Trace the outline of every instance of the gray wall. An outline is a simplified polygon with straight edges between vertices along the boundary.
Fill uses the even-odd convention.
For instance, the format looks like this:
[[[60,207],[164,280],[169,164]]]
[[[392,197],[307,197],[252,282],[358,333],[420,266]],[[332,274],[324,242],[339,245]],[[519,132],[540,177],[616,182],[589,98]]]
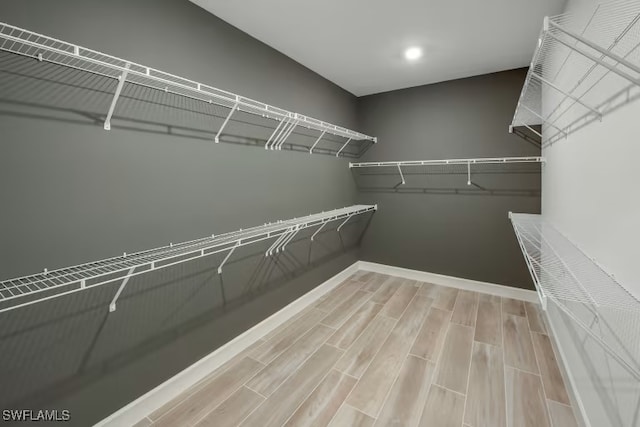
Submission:
[[[540,166],[472,168],[472,186],[467,186],[466,167],[429,169],[418,167],[404,169],[406,185],[398,185],[400,179],[396,169],[351,169],[360,189],[359,201],[363,203],[377,203],[379,207],[363,240],[360,259],[419,270],[532,289],[532,283],[507,216],[508,211],[540,213]],[[378,142],[358,161],[380,161],[541,155],[539,148],[520,137],[507,133],[526,73],[526,68],[378,94],[359,98],[359,112],[363,131],[378,137]]]
[[[198,107],[191,104],[155,109],[153,92],[138,93],[146,102],[123,99],[118,114],[128,118],[113,121],[113,130],[104,132],[99,116],[104,116],[113,92],[113,82],[79,76],[73,72],[4,54],[0,60],[0,153],[0,242],[0,279],[8,278],[150,248],[353,204],[356,190],[345,159],[287,151],[275,152],[239,144],[215,144],[203,130],[215,130],[202,115],[197,123],[186,110]],[[250,246],[237,251],[219,277],[215,269],[225,254],[130,280],[115,313],[106,313],[118,283],[0,315],[0,407],[71,409],[72,425],[86,425],[98,421],[170,377],[357,260],[357,241],[366,223],[364,218],[343,228],[341,237],[329,226],[311,248],[307,233],[300,233],[286,254],[275,261],[262,256],[267,244]],[[356,97],[184,0],[104,1],[68,0],[52,2],[11,0],[0,2],[0,20],[190,78],[344,126],[356,128]],[[243,124],[234,125],[241,135]]]

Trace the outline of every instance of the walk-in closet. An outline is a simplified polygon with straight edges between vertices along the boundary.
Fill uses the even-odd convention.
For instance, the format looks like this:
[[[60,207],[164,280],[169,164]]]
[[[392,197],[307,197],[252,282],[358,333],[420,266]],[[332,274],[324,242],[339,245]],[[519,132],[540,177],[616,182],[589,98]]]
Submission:
[[[0,425],[144,426],[520,427],[640,427],[640,287],[637,264],[640,229],[640,193],[636,184],[640,154],[640,0],[402,0],[398,2],[347,1],[95,0],[3,0],[0,7]]]

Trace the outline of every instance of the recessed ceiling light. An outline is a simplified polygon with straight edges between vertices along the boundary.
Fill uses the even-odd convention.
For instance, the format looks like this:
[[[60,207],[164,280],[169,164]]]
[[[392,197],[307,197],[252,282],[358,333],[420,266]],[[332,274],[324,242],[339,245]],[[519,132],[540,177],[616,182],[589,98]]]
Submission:
[[[420,58],[420,56],[421,58],[423,53],[421,48],[419,47],[411,47],[407,49],[406,49],[404,53],[406,59],[410,61],[414,61]]]

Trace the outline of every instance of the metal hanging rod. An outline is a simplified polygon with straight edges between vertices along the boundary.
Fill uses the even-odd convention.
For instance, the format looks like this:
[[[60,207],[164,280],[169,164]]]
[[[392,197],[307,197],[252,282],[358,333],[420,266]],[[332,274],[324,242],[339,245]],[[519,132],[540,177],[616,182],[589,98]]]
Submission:
[[[640,301],[629,292],[600,266],[563,235],[540,215],[508,213],[519,244],[542,304],[542,308],[546,311],[550,300],[569,317],[637,379],[640,380]]]
[[[223,90],[132,62],[4,23],[0,23],[0,50],[20,55],[119,80],[118,85],[104,124],[105,129],[110,129],[110,121],[123,86],[127,83],[148,87],[192,99],[224,107],[230,110],[215,138],[215,142],[220,142],[219,138],[234,112],[241,111],[278,121],[278,128],[286,121],[286,131],[275,140],[267,143],[267,148],[280,149],[295,127],[300,126],[321,132],[318,142],[326,133],[352,140],[377,142],[377,138],[300,114],[276,107]]]
[[[544,157],[503,157],[501,158],[480,158],[458,159],[428,160],[395,161],[373,162],[349,163],[350,168],[381,167],[423,166],[446,165],[488,164],[524,163],[539,163],[544,162]]]
[[[640,3],[636,0],[622,0],[602,3],[594,6],[589,14],[564,14],[545,18],[538,42],[509,130],[513,133],[513,128],[522,126],[540,137],[543,146],[561,137],[566,137],[573,127],[585,119],[602,119],[603,108],[614,98],[635,86],[640,87]],[[551,132],[539,132],[532,127],[542,125]]]
[[[218,273],[222,274],[222,268],[237,248],[270,239],[277,238],[265,255],[271,255],[275,252],[283,251],[301,229],[319,226],[313,237],[328,223],[343,220],[340,229],[349,218],[377,210],[377,205],[356,205],[297,218],[269,223],[251,228],[203,238],[130,254],[125,253],[121,256],[55,270],[45,270],[41,273],[0,282],[0,313],[110,283],[123,281],[109,306],[109,311],[115,311],[117,301],[130,278],[219,253],[227,252],[218,268]]]

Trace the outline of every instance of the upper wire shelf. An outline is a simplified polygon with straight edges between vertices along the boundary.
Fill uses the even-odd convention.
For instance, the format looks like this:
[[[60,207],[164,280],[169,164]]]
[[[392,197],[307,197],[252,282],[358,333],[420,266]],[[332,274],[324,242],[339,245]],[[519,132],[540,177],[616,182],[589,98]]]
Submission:
[[[466,166],[467,174],[467,185],[471,185],[471,180],[472,166],[489,165],[500,165],[530,163],[544,163],[544,157],[501,157],[499,158],[477,158],[455,159],[425,160],[394,161],[349,163],[350,168],[392,167],[396,167],[401,179],[401,184],[407,184],[401,167],[412,166],[450,166],[461,165]]]
[[[551,300],[640,381],[640,301],[600,267],[597,263],[583,252],[540,215],[508,213],[516,236],[542,304],[543,308],[547,309],[547,299]]]
[[[541,139],[544,146],[566,136],[573,131],[595,120],[601,120],[603,115],[637,96],[640,85],[640,3],[636,0],[626,0],[599,4],[580,13],[571,13],[545,18],[538,42],[509,130],[513,132],[515,128],[524,127]]]
[[[277,238],[264,254],[268,256],[283,251],[299,231],[310,227],[319,226],[312,236],[311,241],[330,222],[344,220],[337,228],[338,233],[349,219],[354,216],[377,210],[377,205],[356,205],[293,219],[269,223],[251,228],[203,238],[144,251],[79,265],[50,271],[0,282],[0,313],[43,301],[92,288],[119,280],[123,281],[108,309],[113,312],[116,308],[116,301],[130,278],[136,276],[223,252],[228,252],[217,269],[220,275],[224,265],[237,248],[265,240]]]
[[[260,137],[266,141],[264,149],[281,150],[292,133],[302,133],[305,138],[304,144],[310,153],[328,151],[339,157],[351,141],[377,142],[377,138],[300,114],[269,105],[249,98],[132,62],[4,23],[0,23],[0,50],[54,64],[82,73],[88,73],[106,78],[116,83],[110,103],[103,113],[104,117],[104,129],[109,129],[120,97],[131,96],[130,85],[145,87],[181,98],[221,107],[225,112],[219,115],[220,123],[215,132],[214,141],[218,143],[234,114],[246,114],[260,118],[259,127],[271,129]],[[341,138],[331,141],[336,144],[335,149],[322,147],[323,140],[330,136]]]

